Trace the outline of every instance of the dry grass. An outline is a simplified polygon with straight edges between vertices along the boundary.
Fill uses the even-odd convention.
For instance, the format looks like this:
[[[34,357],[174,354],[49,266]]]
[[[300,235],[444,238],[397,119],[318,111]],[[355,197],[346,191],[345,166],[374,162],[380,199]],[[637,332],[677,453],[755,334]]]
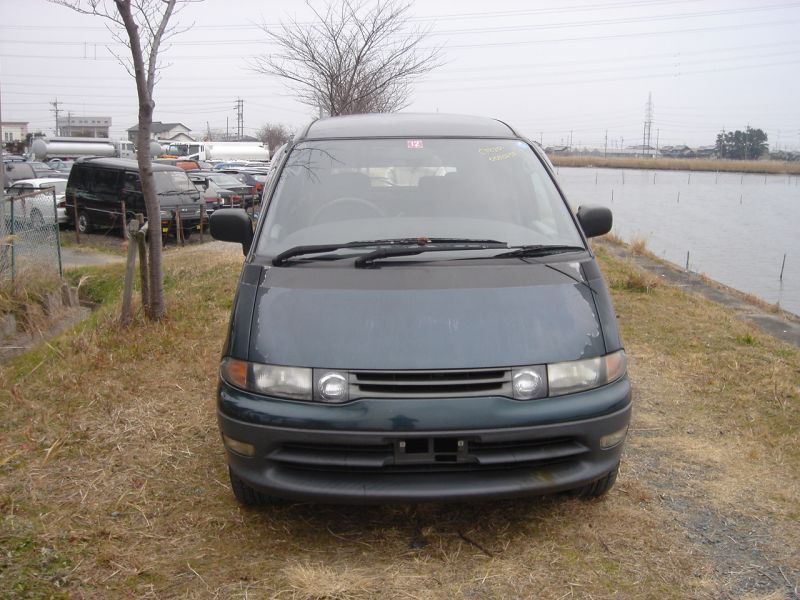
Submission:
[[[569,156],[553,155],[549,157],[554,165],[560,167],[595,167],[641,169],[667,170],[705,171],[781,174],[800,174],[800,163],[768,160],[751,161],[735,160],[689,159],[676,159],[664,158],[656,159],[617,157]]]
[[[119,330],[114,322],[118,306],[105,306],[80,328],[0,367],[0,547],[0,585],[5,597],[358,599],[363,598],[743,598],[777,599],[787,588],[780,576],[798,577],[800,437],[800,357],[796,351],[737,321],[728,311],[664,285],[653,286],[646,295],[615,287],[613,294],[630,358],[637,403],[629,446],[618,485],[607,498],[594,502],[555,498],[458,505],[342,507],[289,504],[262,510],[244,510],[236,505],[229,488],[214,415],[216,369],[241,258],[238,248],[221,254],[194,247],[167,261],[169,321]],[[632,279],[631,266],[600,253],[609,280]],[[96,292],[112,289],[121,265],[91,271]],[[762,587],[751,588],[738,572],[758,576],[758,569],[771,576]]]

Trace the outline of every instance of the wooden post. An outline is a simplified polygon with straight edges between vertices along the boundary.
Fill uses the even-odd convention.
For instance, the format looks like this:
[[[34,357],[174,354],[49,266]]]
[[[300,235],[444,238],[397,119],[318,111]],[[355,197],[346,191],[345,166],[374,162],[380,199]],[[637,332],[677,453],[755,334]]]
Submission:
[[[125,275],[124,283],[122,311],[120,321],[122,326],[127,327],[132,322],[132,299],[133,283],[136,255],[136,246],[133,242],[133,233],[138,227],[132,220],[128,236],[128,248]]]
[[[147,311],[150,303],[149,284],[149,264],[147,258],[147,253],[146,236],[148,229],[148,223],[144,223],[144,215],[140,213],[136,214],[138,229],[135,235],[135,239],[138,247],[139,255],[141,298],[143,308]]]
[[[78,222],[78,217],[77,202],[75,197],[73,194],[73,216],[75,229],[76,241],[77,244],[80,244],[80,236]]]
[[[202,243],[204,240],[204,225],[206,213],[206,206],[205,202],[201,202],[200,223],[200,242]]]
[[[127,223],[127,214],[125,200],[121,200],[121,226],[122,236],[124,240],[126,238],[126,232],[128,232]],[[129,242],[133,240],[132,235],[134,234],[130,231],[130,235],[127,236],[129,238]]]
[[[182,226],[180,214],[180,209],[176,208],[174,213],[175,217],[174,219],[176,230],[176,246],[179,241],[182,246],[184,245]]]

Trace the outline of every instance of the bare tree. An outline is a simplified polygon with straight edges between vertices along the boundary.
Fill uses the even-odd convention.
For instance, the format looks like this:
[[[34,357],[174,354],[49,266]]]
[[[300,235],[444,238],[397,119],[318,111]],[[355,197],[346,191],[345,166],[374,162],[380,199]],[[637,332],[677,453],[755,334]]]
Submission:
[[[109,29],[114,38],[129,49],[130,57],[115,56],[135,80],[138,98],[138,111],[137,156],[148,221],[152,224],[160,223],[160,206],[155,186],[149,149],[153,116],[155,104],[153,95],[159,69],[159,53],[163,44],[172,37],[183,31],[170,24],[170,19],[181,10],[175,5],[189,0],[113,0],[113,8],[111,0],[48,0],[52,3],[67,7],[79,13],[103,17],[113,24]],[[162,239],[160,226],[150,226],[148,237],[148,247],[149,301],[146,308],[146,315],[152,320],[159,320],[166,315],[164,296],[162,256]]]
[[[271,156],[277,148],[288,141],[291,137],[292,133],[288,128],[281,124],[276,124],[266,123],[257,130],[256,137],[269,148]]]
[[[329,4],[323,12],[311,7],[317,20],[309,26],[295,20],[284,24],[275,32],[266,25],[260,27],[281,48],[277,54],[257,56],[252,67],[258,72],[279,76],[296,91],[301,101],[331,115],[397,111],[408,105],[412,81],[439,66],[440,48],[423,49],[422,44],[429,32],[429,28],[409,26],[407,14],[411,5],[393,0],[379,0],[375,4],[354,0],[341,0],[337,5]]]

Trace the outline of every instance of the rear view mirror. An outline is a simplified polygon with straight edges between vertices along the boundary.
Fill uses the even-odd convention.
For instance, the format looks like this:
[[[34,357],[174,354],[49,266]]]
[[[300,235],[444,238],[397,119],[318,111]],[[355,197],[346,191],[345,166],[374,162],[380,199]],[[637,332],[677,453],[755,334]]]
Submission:
[[[230,242],[241,243],[243,248],[243,254],[247,255],[252,244],[253,238],[253,227],[251,219],[244,209],[238,209],[230,208],[215,211],[211,216],[209,221],[210,225],[210,234],[217,240]]]
[[[577,211],[577,219],[584,233],[587,238],[603,235],[611,231],[613,223],[613,218],[611,210],[605,207],[599,206],[580,206]]]

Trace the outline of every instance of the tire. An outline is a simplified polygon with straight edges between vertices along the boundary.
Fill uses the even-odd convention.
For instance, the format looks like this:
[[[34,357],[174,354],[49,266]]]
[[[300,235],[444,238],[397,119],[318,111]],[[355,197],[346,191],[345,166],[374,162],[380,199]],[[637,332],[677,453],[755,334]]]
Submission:
[[[76,227],[80,234],[87,234],[91,232],[93,228],[90,220],[88,216],[85,212],[79,212]]]
[[[277,503],[277,499],[271,496],[262,493],[252,488],[232,472],[229,466],[229,476],[233,493],[239,503],[244,506],[265,506]]]
[[[41,212],[35,208],[31,210],[30,217],[30,224],[32,228],[37,229],[42,229],[46,226]]]
[[[569,494],[575,497],[588,500],[598,498],[608,493],[615,484],[619,470],[619,462],[613,469],[601,478],[583,486],[570,491]]]

